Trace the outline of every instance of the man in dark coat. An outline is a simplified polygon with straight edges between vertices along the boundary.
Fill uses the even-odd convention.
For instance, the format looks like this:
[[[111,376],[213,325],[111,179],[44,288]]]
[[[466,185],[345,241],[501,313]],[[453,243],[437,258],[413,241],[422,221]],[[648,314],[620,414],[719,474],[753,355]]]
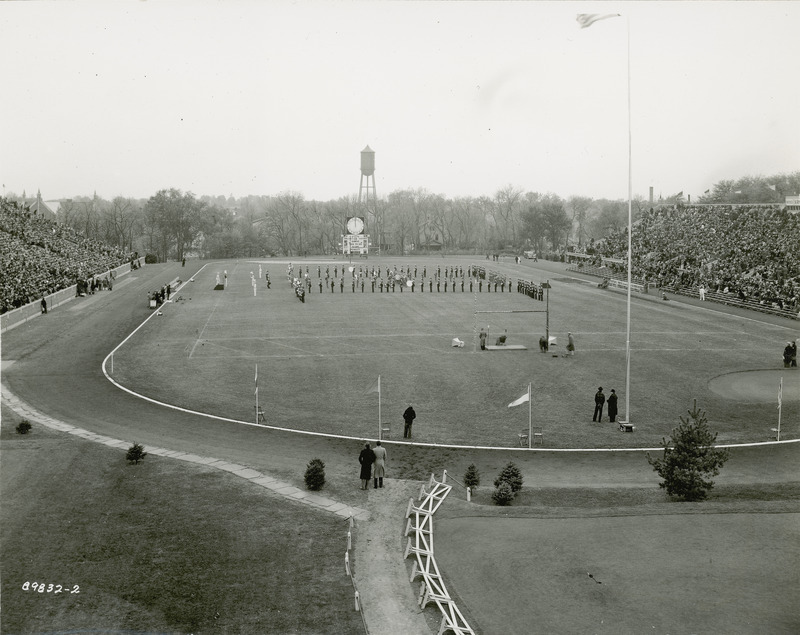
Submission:
[[[404,411],[403,416],[405,424],[404,429],[404,438],[411,438],[412,425],[415,418],[416,418],[416,414],[411,404],[410,406]]]
[[[599,387],[594,399],[595,401],[595,408],[593,416],[593,422],[602,420],[602,412],[605,401],[605,396],[602,387]]]
[[[361,452],[359,456],[359,462],[361,466],[360,473],[360,478],[362,482],[361,490],[365,490],[368,489],[369,482],[372,477],[372,465],[375,460],[375,455],[369,443],[365,443],[365,447]]]
[[[607,402],[607,406],[608,414],[610,422],[614,423],[618,412],[617,407],[617,396],[614,389],[611,389],[610,395],[608,397]]]

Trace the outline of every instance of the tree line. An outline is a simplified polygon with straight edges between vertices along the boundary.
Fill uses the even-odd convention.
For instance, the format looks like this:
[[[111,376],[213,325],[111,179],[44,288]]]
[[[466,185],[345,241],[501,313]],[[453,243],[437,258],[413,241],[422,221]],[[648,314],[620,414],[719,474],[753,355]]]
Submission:
[[[627,201],[573,196],[566,199],[551,193],[530,192],[508,184],[491,196],[450,198],[421,189],[399,189],[366,205],[351,196],[328,201],[307,200],[300,192],[288,191],[272,196],[249,195],[245,197],[199,196],[173,188],[161,190],[146,200],[118,196],[109,201],[95,195],[61,200],[57,220],[92,238],[132,251],[154,254],[161,261],[195,255],[205,258],[292,256],[340,253],[346,219],[352,216],[365,217],[373,253],[379,246],[382,253],[397,254],[432,251],[448,253],[519,253],[528,249],[543,254],[583,248],[627,226]],[[721,181],[694,203],[759,203],[782,202],[785,195],[800,192],[800,171],[792,174]],[[632,210],[634,221],[651,204],[641,197],[634,198]],[[688,201],[679,192],[655,203],[660,204],[684,204]]]

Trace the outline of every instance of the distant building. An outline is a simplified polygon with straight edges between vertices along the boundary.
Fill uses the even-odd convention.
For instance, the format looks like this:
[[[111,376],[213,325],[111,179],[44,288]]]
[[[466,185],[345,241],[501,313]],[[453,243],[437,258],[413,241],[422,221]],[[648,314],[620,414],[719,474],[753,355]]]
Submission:
[[[40,192],[37,192],[37,196],[34,198],[28,198],[24,197],[18,200],[18,204],[26,211],[32,214],[30,215],[39,216],[47,220],[56,221],[56,212],[61,202],[55,202],[54,209],[43,200]]]

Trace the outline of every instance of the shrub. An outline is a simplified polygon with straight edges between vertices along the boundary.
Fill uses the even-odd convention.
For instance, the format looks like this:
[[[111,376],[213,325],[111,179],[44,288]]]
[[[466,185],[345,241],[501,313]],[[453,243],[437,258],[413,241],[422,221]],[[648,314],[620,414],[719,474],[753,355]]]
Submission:
[[[156,255],[151,253],[149,253],[145,255],[145,263],[148,264],[155,264],[159,261]]]
[[[513,462],[509,462],[500,473],[494,483],[495,487],[499,487],[502,482],[508,483],[514,496],[522,489],[523,481],[522,475],[518,467]]]
[[[680,417],[681,424],[673,430],[669,440],[663,439],[664,450],[663,459],[654,459],[647,453],[648,462],[663,480],[659,485],[670,497],[686,501],[698,501],[706,498],[714,483],[706,476],[716,476],[729,457],[729,451],[725,449],[717,449],[712,446],[716,441],[717,434],[710,431],[704,412],[698,411],[695,400],[692,410],[688,411],[690,418]]]
[[[472,489],[476,488],[480,483],[480,476],[478,470],[474,464],[470,464],[467,469],[464,476],[464,485]]]
[[[29,433],[32,427],[30,423],[27,419],[23,419],[16,427],[16,432],[23,435]]]
[[[307,488],[315,491],[321,489],[325,482],[325,465],[323,461],[317,458],[310,460],[307,466],[304,477]]]
[[[492,499],[498,506],[505,506],[510,504],[515,497],[515,495],[510,485],[507,481],[500,481],[492,495]]]
[[[141,444],[135,443],[129,448],[126,454],[126,460],[133,464],[137,464],[144,459],[147,454]]]

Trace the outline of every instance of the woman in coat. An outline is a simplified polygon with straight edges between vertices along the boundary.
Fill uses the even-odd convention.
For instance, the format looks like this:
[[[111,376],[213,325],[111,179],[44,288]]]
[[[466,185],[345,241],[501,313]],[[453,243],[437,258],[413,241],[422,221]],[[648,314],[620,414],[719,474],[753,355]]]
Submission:
[[[368,489],[368,483],[372,476],[372,465],[375,460],[375,455],[370,447],[369,443],[365,443],[365,447],[361,452],[359,456],[359,463],[361,464],[360,477],[362,484],[361,490],[365,490]]]

